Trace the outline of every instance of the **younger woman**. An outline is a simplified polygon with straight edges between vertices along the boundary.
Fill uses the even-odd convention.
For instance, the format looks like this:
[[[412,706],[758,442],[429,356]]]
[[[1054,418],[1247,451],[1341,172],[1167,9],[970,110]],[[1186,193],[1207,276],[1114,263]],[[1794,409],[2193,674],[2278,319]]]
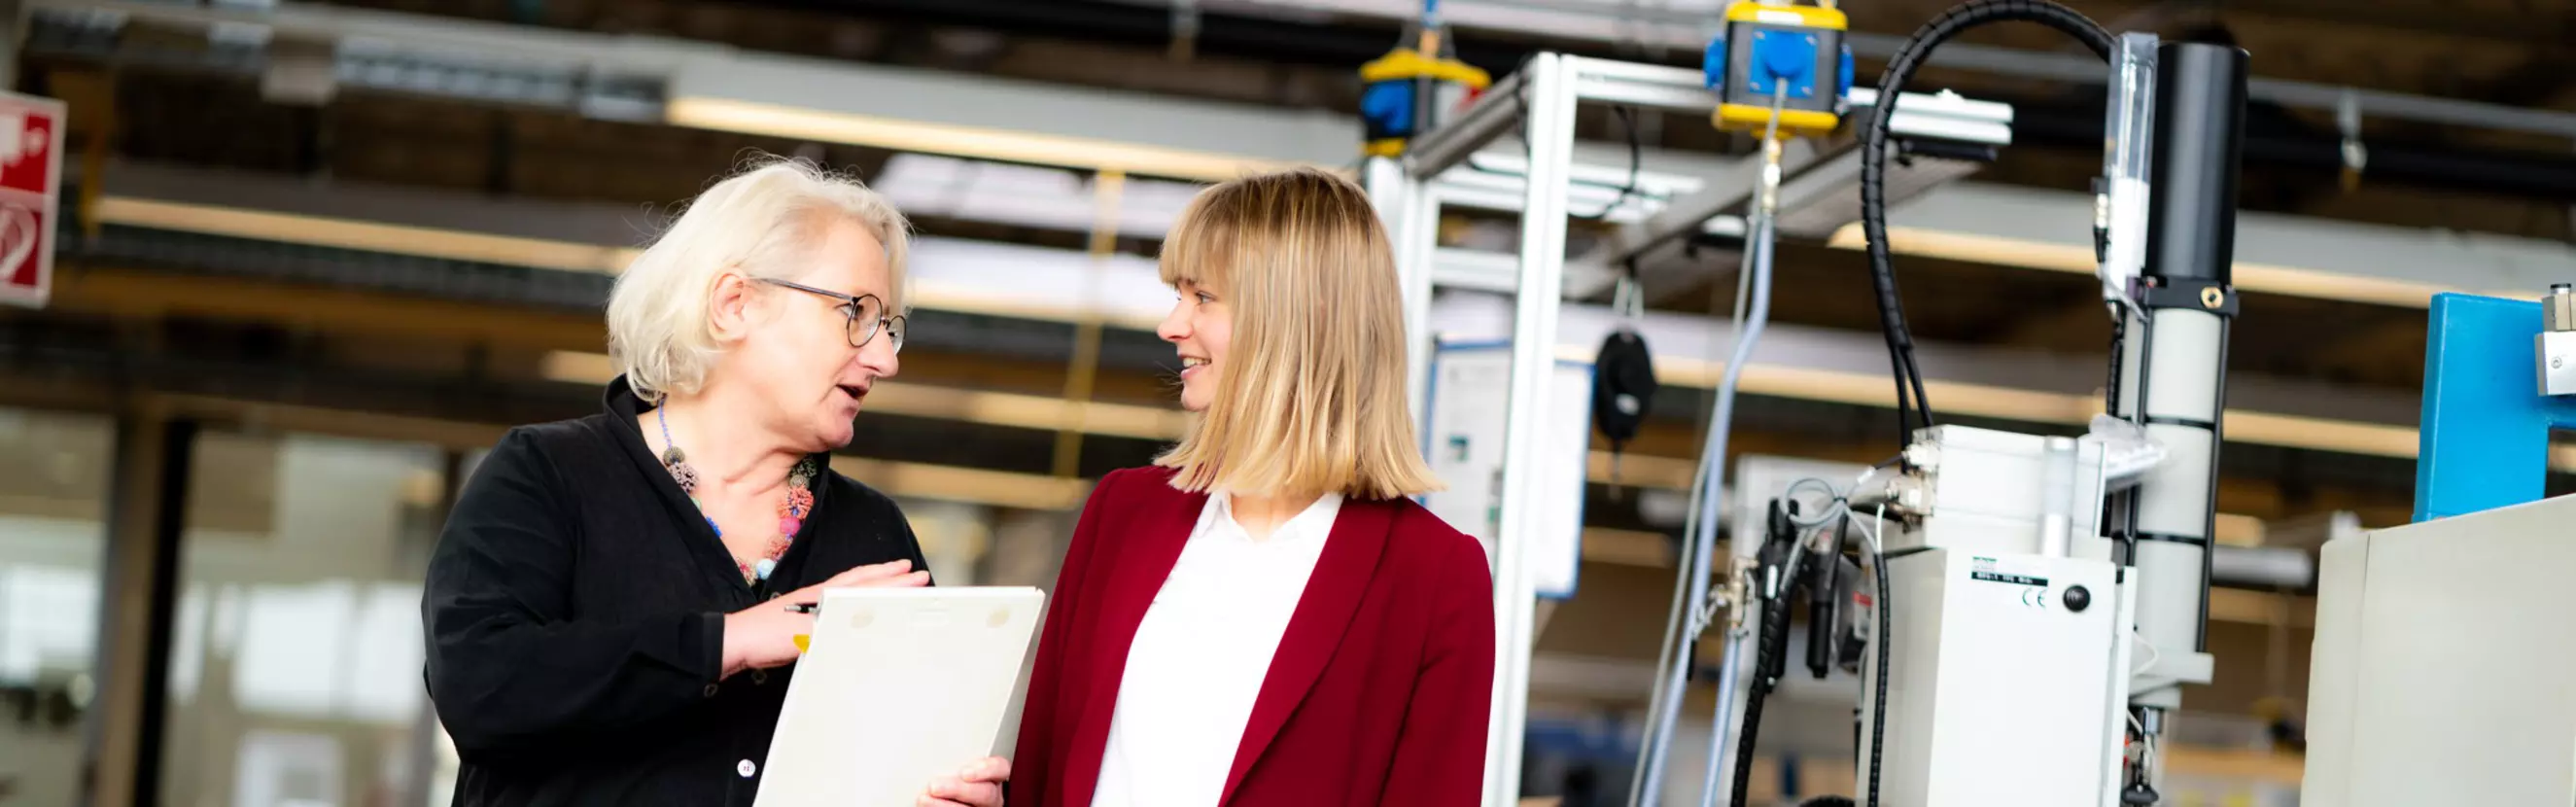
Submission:
[[[1194,200],[1164,244],[1160,269],[1181,299],[1157,331],[1179,354],[1184,407],[1199,415],[1190,434],[1151,468],[1122,470],[1102,479],[1085,507],[1052,598],[1028,695],[1010,789],[1012,807],[1313,807],[1317,805],[1469,806],[1481,800],[1495,638],[1490,573],[1482,547],[1408,499],[1437,485],[1420,456],[1407,406],[1405,332],[1390,244],[1363,191],[1332,175],[1301,169],[1218,184]]]

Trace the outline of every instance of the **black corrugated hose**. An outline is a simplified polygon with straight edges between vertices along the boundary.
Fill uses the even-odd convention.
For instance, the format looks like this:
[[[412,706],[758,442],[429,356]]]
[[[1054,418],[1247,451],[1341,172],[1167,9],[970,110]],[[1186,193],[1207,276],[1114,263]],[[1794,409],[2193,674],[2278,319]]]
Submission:
[[[1868,798],[1867,807],[1878,807],[1885,726],[1889,659],[1892,652],[1888,571],[1885,566],[1886,559],[1881,546],[1874,542],[1870,547],[1872,570],[1876,591],[1876,625],[1871,638],[1876,644],[1875,698],[1873,702],[1873,730],[1871,734]]]
[[[1878,86],[1878,100],[1862,133],[1862,221],[1867,241],[1873,287],[1896,378],[1901,448],[1911,443],[1916,416],[1924,427],[1932,426],[1932,411],[1924,394],[1923,381],[1893,275],[1886,230],[1885,189],[1888,129],[1894,108],[1907,82],[1936,47],[1962,32],[1985,24],[2015,21],[2037,23],[2071,35],[2106,61],[2115,43],[2111,34],[2079,12],[2047,0],[1974,0],[1951,9],[1922,27],[1890,60]]]
[[[1926,428],[1934,423],[1893,274],[1887,235],[1885,188],[1888,130],[1895,106],[1907,82],[1937,46],[1963,32],[1986,24],[2017,21],[2040,24],[2074,37],[2095,54],[2107,61],[2116,43],[2111,33],[2079,12],[2049,0],[1974,0],[1948,10],[1918,30],[1889,62],[1878,84],[1878,100],[1862,133],[1862,219],[1871,268],[1871,278],[1895,376],[1900,424],[1900,449],[1911,444],[1916,416]],[[1873,638],[1880,643],[1868,776],[1868,807],[1878,807],[1884,741],[1889,631],[1886,572],[1883,556],[1876,558],[1879,630]]]
[[[1776,596],[1764,602],[1764,611],[1758,639],[1754,684],[1745,705],[1736,755],[1730,805],[1742,807],[1747,803],[1748,787],[1764,705],[1785,669],[1794,577],[1784,577]],[[1794,564],[1793,558],[1806,551],[1793,534],[1779,567],[1784,576]]]

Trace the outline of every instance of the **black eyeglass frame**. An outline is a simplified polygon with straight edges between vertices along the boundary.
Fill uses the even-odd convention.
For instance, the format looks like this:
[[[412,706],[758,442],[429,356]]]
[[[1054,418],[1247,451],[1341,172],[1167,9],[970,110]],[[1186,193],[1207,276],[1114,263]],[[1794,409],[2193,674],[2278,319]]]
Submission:
[[[872,301],[880,312],[889,310],[883,300],[872,294],[851,295],[772,278],[753,278],[760,282],[842,301],[847,307],[844,312],[849,321],[844,331],[853,348],[862,348],[880,332],[891,332],[892,346],[898,354],[902,349],[909,321],[903,316],[880,313],[873,322],[868,322],[865,333],[859,333],[862,315]]]

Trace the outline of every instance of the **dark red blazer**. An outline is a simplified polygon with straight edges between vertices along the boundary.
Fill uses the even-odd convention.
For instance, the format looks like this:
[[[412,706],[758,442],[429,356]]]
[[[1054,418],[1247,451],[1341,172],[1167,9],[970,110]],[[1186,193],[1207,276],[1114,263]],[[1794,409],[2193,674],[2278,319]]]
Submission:
[[[1495,627],[1491,575],[1482,547],[1410,500],[1368,501],[1346,499],[1257,697],[1220,803],[1223,807],[1470,806],[1481,801],[1494,660]],[[1013,807],[1088,807],[1096,786],[1110,725],[1134,634],[1196,524],[1208,496],[1174,490],[1169,468],[1116,471],[1101,481],[1085,506],[1051,599],[1026,700],[1007,801]]]

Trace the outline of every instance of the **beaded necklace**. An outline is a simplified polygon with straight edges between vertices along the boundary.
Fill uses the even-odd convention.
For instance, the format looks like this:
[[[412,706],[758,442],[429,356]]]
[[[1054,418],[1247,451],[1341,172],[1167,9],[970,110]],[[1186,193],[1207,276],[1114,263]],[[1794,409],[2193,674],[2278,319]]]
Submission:
[[[809,514],[814,501],[810,486],[819,471],[818,463],[810,455],[798,461],[791,469],[787,478],[787,494],[778,507],[779,521],[777,534],[768,540],[766,556],[750,564],[736,559],[737,566],[747,584],[755,584],[768,579],[801,530],[803,519]],[[656,408],[657,421],[664,435],[666,448],[660,459],[677,484],[700,509],[702,517],[721,541],[723,531],[695,495],[698,478],[694,468],[686,462],[684,453],[673,440],[667,423],[666,408]]]

